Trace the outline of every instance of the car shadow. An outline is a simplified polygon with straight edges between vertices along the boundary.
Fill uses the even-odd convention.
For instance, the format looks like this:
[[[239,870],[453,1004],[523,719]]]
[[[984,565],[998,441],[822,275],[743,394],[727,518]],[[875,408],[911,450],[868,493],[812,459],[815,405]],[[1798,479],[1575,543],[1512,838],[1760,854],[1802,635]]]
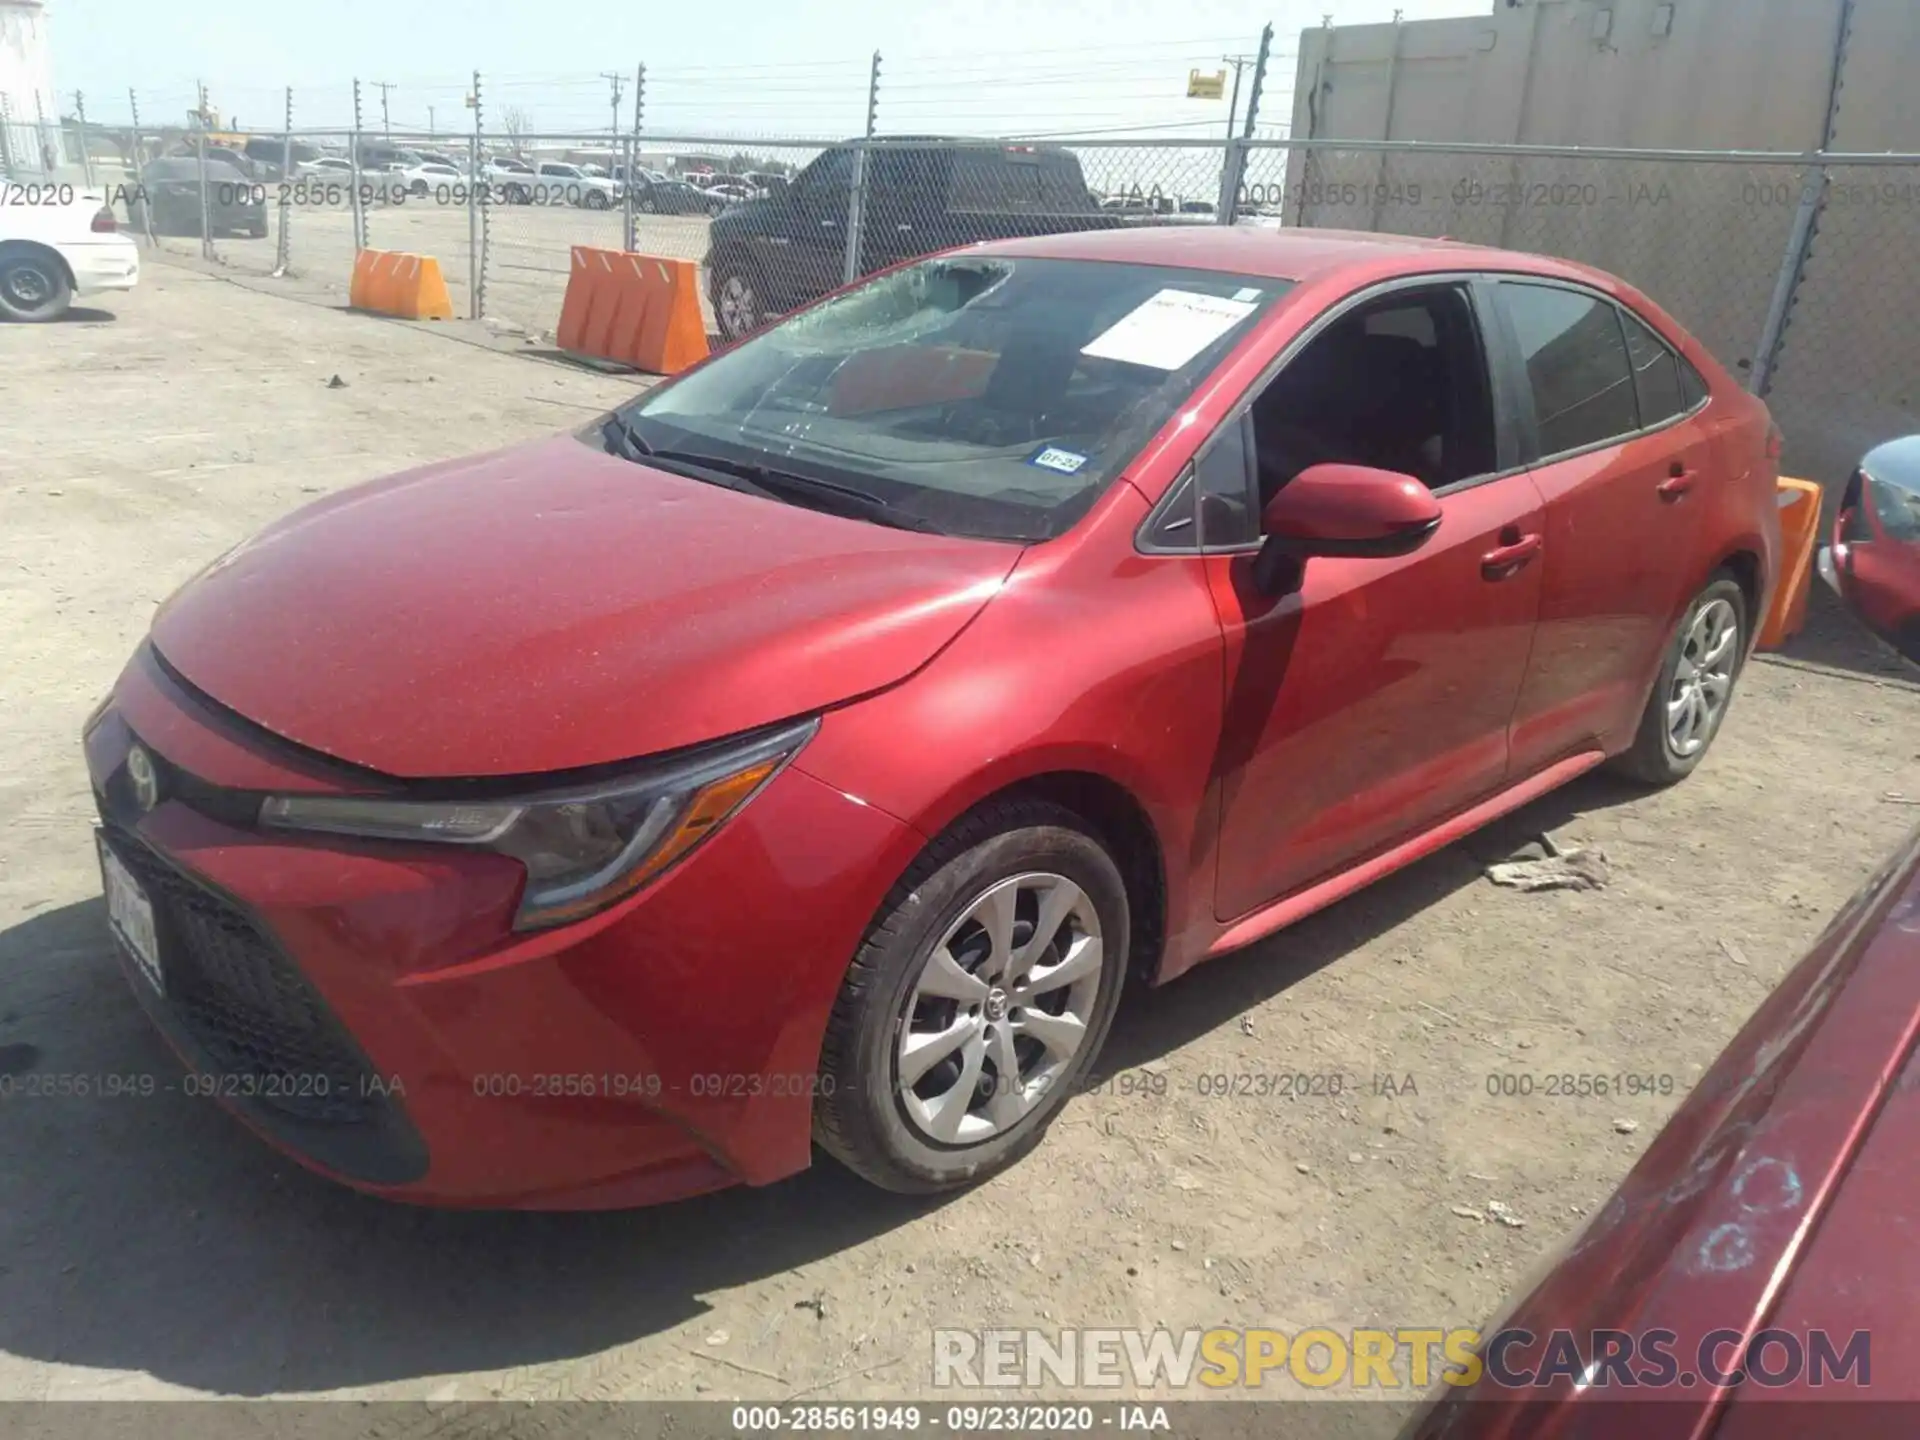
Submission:
[[[1894,647],[1876,636],[1822,583],[1816,580],[1811,590],[1804,629],[1778,650],[1770,653],[1767,658],[1816,666],[1878,680],[1889,679],[1920,683],[1920,664],[1904,659]]]
[[[0,933],[0,1204],[0,1352],[31,1359],[149,1374],[173,1384],[240,1396],[303,1392],[570,1361],[691,1321],[707,1309],[702,1295],[782,1273],[853,1246],[937,1208],[940,1202],[879,1193],[830,1161],[766,1190],[739,1189],[655,1209],[593,1214],[431,1211],[366,1198],[314,1176],[271,1151],[209,1102],[181,1094],[182,1069],[140,1014],[112,951],[100,900],[38,914]]]
[[[909,1223],[942,1203],[876,1192],[830,1161],[766,1190],[738,1189],[658,1208],[596,1215],[433,1211],[369,1199],[316,1177],[270,1150],[209,1102],[182,1094],[182,1070],[136,1006],[108,937],[102,902],[95,899],[30,916],[0,933],[0,939],[0,1352],[29,1359],[147,1374],[175,1385],[236,1396],[301,1393],[571,1361],[687,1323],[708,1310],[702,1296],[784,1273]],[[1639,793],[1591,776],[1270,939],[1123,1006],[1101,1070],[1122,1070],[1166,1054],[1270,998],[1478,878],[1481,865],[1536,834]]]
[[[1154,993],[1146,1004],[1136,992],[1122,1006],[1097,1068],[1099,1079],[1155,1061],[1280,994],[1482,878],[1485,866],[1508,856],[1541,834],[1561,831],[1584,816],[1646,797],[1647,790],[1603,772],[1592,772],[1266,939],[1202,964]]]
[[[51,323],[67,325],[113,323],[119,318],[115,312],[95,307],[73,305]]]

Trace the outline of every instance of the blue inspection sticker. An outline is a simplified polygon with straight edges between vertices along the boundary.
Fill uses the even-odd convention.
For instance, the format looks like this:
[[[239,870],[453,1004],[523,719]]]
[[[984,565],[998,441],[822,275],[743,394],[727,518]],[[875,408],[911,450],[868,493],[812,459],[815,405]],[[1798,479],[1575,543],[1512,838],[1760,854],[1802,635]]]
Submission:
[[[1028,460],[1028,464],[1066,474],[1075,473],[1087,463],[1089,456],[1056,447],[1044,447]]]

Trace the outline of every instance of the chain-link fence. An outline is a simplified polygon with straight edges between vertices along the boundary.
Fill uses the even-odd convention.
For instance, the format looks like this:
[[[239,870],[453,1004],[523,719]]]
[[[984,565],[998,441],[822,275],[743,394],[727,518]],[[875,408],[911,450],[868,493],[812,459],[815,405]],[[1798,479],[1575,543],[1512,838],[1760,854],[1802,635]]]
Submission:
[[[1920,328],[1907,320],[1920,291],[1920,155],[1839,156],[1438,145],[1402,142],[1073,138],[745,140],[697,135],[289,131],[222,143],[201,130],[91,127],[73,144],[126,223],[164,255],[199,256],[239,271],[283,278],[344,302],[356,250],[368,247],[436,256],[458,315],[545,337],[556,329],[575,247],[587,246],[697,261],[709,331],[723,343],[854,278],[907,258],[979,240],[1126,226],[1303,226],[1436,237],[1560,256],[1618,274],[1647,292],[1767,396],[1788,436],[1790,469],[1835,482],[1872,443],[1916,428],[1912,394],[1920,369]]]

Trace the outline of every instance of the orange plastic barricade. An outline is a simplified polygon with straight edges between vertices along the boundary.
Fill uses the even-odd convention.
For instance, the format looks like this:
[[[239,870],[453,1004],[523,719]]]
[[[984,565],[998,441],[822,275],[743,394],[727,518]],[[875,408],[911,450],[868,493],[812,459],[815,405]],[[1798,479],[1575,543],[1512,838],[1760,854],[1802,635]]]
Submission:
[[[435,257],[409,253],[362,249],[356,253],[349,298],[349,307],[408,319],[452,319],[453,311],[443,274]]]
[[[555,339],[560,349],[583,356],[625,364],[650,373],[675,374],[708,356],[705,324],[699,308],[697,267],[694,262],[581,246],[572,248],[569,278]]]
[[[1783,477],[1779,481],[1779,500],[1783,542],[1783,579],[1760,631],[1759,645],[1775,649],[1804,629],[1822,506],[1822,487],[1814,482]]]

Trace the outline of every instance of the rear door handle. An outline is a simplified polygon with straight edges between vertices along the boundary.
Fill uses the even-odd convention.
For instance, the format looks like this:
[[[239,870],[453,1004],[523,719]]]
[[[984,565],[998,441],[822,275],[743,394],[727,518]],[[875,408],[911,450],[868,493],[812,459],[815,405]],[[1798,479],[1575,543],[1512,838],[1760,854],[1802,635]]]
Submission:
[[[1544,543],[1541,534],[1531,534],[1487,552],[1482,558],[1483,576],[1490,580],[1504,580],[1516,574],[1541,552]]]
[[[1676,461],[1670,468],[1669,478],[1657,487],[1657,493],[1663,501],[1675,501],[1683,497],[1694,488],[1698,472],[1687,467],[1681,462]]]

